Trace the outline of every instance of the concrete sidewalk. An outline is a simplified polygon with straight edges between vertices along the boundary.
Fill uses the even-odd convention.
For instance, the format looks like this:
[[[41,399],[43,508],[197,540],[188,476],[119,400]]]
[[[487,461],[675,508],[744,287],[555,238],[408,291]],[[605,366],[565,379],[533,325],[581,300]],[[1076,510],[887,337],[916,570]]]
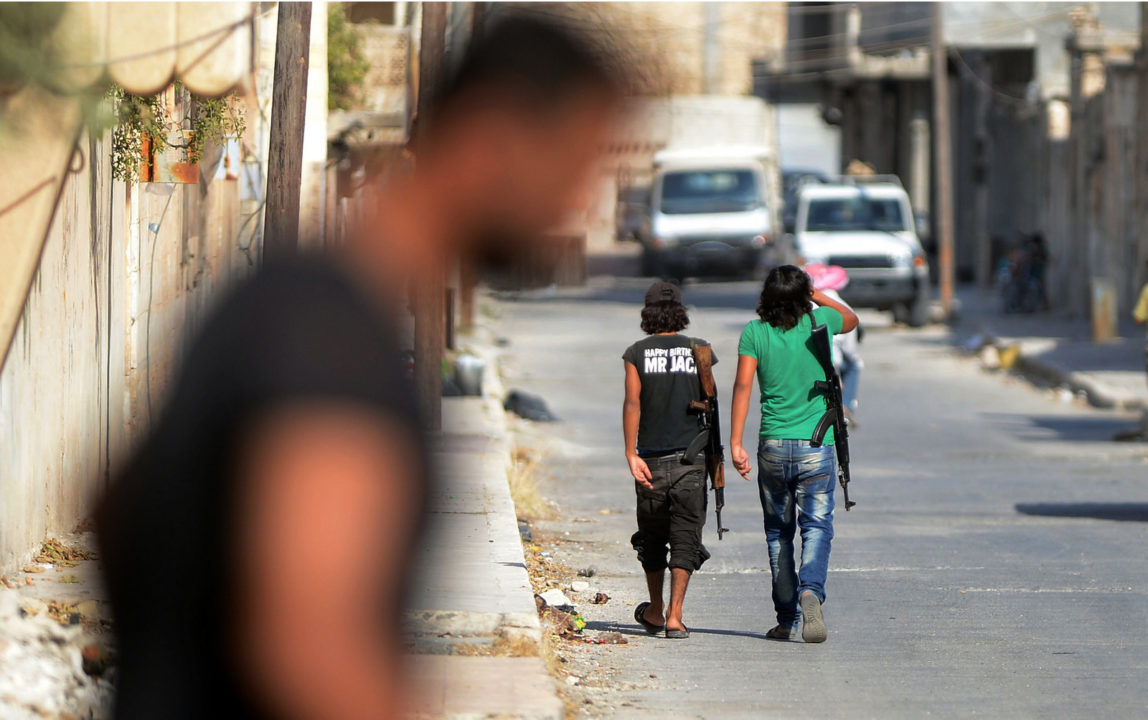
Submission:
[[[979,334],[984,344],[995,346],[1004,358],[1009,348],[1015,348],[1017,352],[1013,369],[1053,386],[1063,387],[1086,396],[1090,404],[1096,407],[1128,411],[1148,409],[1148,385],[1145,380],[1145,330],[1135,325],[1130,318],[1121,318],[1120,339],[1105,343],[1092,343],[1089,318],[1071,318],[1061,313],[1005,314],[1001,312],[999,300],[995,293],[980,291],[974,288],[963,288],[958,291],[960,306],[959,320],[952,327],[954,340],[960,344],[972,344]]]
[[[419,570],[406,622],[413,655],[410,667],[413,696],[413,718],[510,718],[528,720],[559,720],[564,714],[554,681],[541,658],[541,629],[521,545],[508,479],[511,449],[507,437],[504,412],[496,396],[499,386],[494,377],[486,384],[492,396],[484,398],[443,398],[444,429],[433,455],[441,483],[429,497],[431,526],[417,561]],[[488,362],[488,376],[492,376],[493,364]]]

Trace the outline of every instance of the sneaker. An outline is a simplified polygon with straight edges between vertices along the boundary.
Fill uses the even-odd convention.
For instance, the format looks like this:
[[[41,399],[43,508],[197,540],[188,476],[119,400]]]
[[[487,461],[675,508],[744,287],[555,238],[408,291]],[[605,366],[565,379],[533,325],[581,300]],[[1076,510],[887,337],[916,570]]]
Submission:
[[[811,591],[807,590],[800,595],[800,604],[803,616],[802,639],[807,643],[820,643],[825,641],[827,637],[827,629],[822,615],[821,604],[817,596]]]
[[[797,638],[797,630],[793,627],[784,627],[781,625],[777,625],[766,632],[766,638],[773,640],[792,640]]]
[[[854,411],[847,407],[843,409],[843,413],[846,423],[850,430],[856,429],[860,427]]]

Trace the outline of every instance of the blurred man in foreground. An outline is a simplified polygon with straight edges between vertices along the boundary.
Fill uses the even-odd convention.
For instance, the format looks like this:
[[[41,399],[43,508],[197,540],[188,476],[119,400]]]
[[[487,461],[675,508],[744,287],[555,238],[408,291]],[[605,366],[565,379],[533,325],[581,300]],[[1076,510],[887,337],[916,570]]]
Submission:
[[[584,42],[557,27],[526,19],[505,19],[475,41],[437,97],[433,114],[419,125],[414,173],[400,184],[380,192],[363,235],[333,256],[270,263],[226,299],[193,342],[160,423],[103,501],[99,516],[100,539],[119,643],[117,718],[389,718],[402,714],[401,610],[412,550],[418,539],[427,474],[427,450],[392,328],[408,283],[443,272],[450,259],[513,252],[514,243],[535,238],[567,213],[583,189],[619,98],[614,75]]]

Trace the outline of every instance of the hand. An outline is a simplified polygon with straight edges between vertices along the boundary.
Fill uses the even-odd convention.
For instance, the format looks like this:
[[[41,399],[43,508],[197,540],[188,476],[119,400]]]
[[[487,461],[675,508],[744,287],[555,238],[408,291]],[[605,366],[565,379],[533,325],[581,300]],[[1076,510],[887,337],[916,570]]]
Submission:
[[[652,479],[652,475],[647,465],[643,459],[635,454],[633,455],[627,455],[627,459],[631,473],[637,483],[648,489],[653,490]]]
[[[750,481],[751,468],[748,454],[742,445],[731,445],[731,457],[735,468],[746,481]]]

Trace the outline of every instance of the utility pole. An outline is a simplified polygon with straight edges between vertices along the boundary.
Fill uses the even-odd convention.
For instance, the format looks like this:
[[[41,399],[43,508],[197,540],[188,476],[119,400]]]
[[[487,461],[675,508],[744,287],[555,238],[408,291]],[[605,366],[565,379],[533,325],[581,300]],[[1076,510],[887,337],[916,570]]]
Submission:
[[[427,429],[433,432],[441,431],[442,364],[444,355],[446,307],[445,268],[437,268],[429,277],[417,279],[414,290],[414,374],[415,386]],[[416,164],[422,140],[418,128],[426,128],[431,119],[429,106],[435,90],[442,81],[447,13],[447,4],[443,2],[423,2],[422,6],[422,20],[419,58],[416,137],[414,141]]]
[[[457,323],[459,331],[468,332],[473,329],[475,318],[475,291],[478,280],[478,269],[472,260],[463,258],[459,267],[459,290]],[[470,42],[474,41],[482,36],[489,11],[487,2],[473,2],[471,6],[471,19]]]
[[[935,225],[939,243],[939,274],[941,302],[946,320],[953,317],[954,277],[952,170],[947,59],[942,30],[942,2],[932,4],[932,44],[931,53],[933,92],[934,151],[936,174],[936,214]]]
[[[295,253],[299,246],[300,192],[305,121],[312,7],[310,2],[279,2],[274,67],[264,230],[264,255],[287,255]]]
[[[1137,228],[1138,246],[1134,255],[1137,269],[1143,268],[1148,260],[1148,127],[1143,121],[1137,124],[1136,151],[1138,155],[1135,165],[1138,169],[1135,190],[1135,205],[1139,210],[1136,220]],[[1137,102],[1138,116],[1143,119],[1148,111],[1148,3],[1141,2],[1139,7],[1140,11],[1140,47],[1135,56],[1137,73]],[[1148,420],[1148,408],[1144,417]]]
[[[975,59],[974,77],[979,79],[976,84],[975,119],[975,172],[973,195],[973,226],[977,245],[976,280],[981,289],[991,289],[993,283],[992,246],[989,215],[990,205],[990,180],[992,173],[992,138],[989,132],[988,122],[991,106],[992,65],[989,61],[986,53],[981,51]]]

